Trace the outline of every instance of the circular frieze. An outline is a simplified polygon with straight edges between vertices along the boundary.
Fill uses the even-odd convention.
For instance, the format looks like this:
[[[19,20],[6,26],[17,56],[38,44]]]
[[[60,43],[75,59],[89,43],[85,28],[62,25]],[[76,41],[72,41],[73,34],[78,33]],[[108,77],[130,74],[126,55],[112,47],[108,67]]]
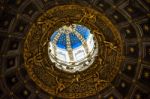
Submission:
[[[122,61],[123,53],[123,47],[121,38],[119,33],[115,27],[110,21],[110,20],[101,13],[94,10],[90,8],[77,5],[64,5],[62,6],[58,6],[50,9],[38,18],[36,22],[32,26],[29,31],[27,35],[24,44],[24,54],[25,66],[28,73],[32,80],[42,89],[49,94],[64,98],[81,98],[93,95],[101,91],[110,85],[110,83],[114,78],[117,74]],[[84,71],[72,73],[65,72],[60,69],[56,68],[55,64],[50,60],[48,52],[49,41],[49,37],[51,37],[54,32],[60,27],[71,24],[78,24],[83,25],[89,28],[97,41],[98,45],[97,49],[98,52],[94,61],[90,67]]]

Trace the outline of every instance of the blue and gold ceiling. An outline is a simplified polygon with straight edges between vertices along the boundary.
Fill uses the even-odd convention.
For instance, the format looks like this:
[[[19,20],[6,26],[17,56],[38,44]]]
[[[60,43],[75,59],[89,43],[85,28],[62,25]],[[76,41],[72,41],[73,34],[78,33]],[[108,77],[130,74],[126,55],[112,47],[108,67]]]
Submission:
[[[120,67],[119,72],[109,87],[99,92],[94,95],[83,98],[86,99],[150,99],[150,1],[148,0],[0,0],[0,99],[59,99],[62,97],[57,97],[57,95],[52,95],[45,92],[38,86],[35,83],[29,76],[25,68],[24,60],[23,55],[24,41],[27,34],[31,26],[39,16],[45,12],[48,9],[61,5],[78,4],[76,5],[86,6],[94,9],[105,14],[106,17],[108,17],[118,30],[122,38],[124,49],[124,61]],[[96,22],[101,28],[105,34],[109,34],[108,30],[104,27],[102,27],[101,23]],[[78,88],[78,84],[74,88],[74,92]],[[87,37],[84,33],[80,32],[85,38]],[[81,84],[84,90],[85,86]],[[64,44],[67,42],[63,40]],[[56,83],[50,83],[54,85]],[[94,20],[89,20],[88,22]],[[36,49],[38,46],[37,47],[32,49]],[[111,40],[111,38],[107,40]],[[61,82],[61,80],[57,82]]]
[[[69,25],[67,28],[67,26],[59,28],[60,29],[53,33],[50,39],[51,39],[51,43],[52,42],[56,39],[56,46],[58,46],[58,47],[63,49],[67,49],[67,40],[66,35],[69,35],[69,40],[70,38],[69,43],[70,41],[69,45],[70,43],[69,47],[73,49],[80,47],[82,44],[82,39],[83,38],[85,40],[87,40],[89,36],[90,32],[91,31],[87,28],[81,25],[77,25],[73,24],[75,25],[75,29],[74,30],[70,30],[69,32],[67,31],[69,27]],[[73,32],[76,32],[80,35],[82,36],[82,38],[81,38],[77,38],[79,37]],[[56,38],[59,33],[62,34],[58,37],[60,38]]]

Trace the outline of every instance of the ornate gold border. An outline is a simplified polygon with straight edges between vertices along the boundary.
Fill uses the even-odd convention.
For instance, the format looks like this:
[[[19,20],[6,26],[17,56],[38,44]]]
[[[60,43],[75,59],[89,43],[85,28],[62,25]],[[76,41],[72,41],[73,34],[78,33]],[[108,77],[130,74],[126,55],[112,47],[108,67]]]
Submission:
[[[81,98],[93,95],[107,87],[111,84],[111,82],[117,74],[122,61],[123,55],[123,42],[122,42],[120,34],[116,28],[107,17],[106,17],[101,13],[97,11],[87,7],[83,7],[78,5],[65,5],[61,6],[57,6],[51,9],[50,9],[38,18],[37,20],[32,26],[29,31],[29,32],[26,37],[24,45],[24,54],[25,66],[29,75],[34,82],[42,89],[46,92],[52,95],[65,98]],[[53,32],[62,25],[76,23],[84,25],[91,29],[93,33],[98,41],[99,47],[99,53],[96,60],[90,68],[82,72],[71,74],[58,70],[50,60],[49,61],[48,53],[47,48],[48,50],[48,37],[50,37]]]

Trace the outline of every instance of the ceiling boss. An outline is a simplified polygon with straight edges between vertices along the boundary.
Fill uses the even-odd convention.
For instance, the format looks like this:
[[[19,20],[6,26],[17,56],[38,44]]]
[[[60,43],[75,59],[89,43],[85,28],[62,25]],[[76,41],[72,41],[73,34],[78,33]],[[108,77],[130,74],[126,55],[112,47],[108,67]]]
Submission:
[[[25,66],[31,79],[42,89],[46,92],[52,95],[63,98],[82,98],[96,94],[98,92],[102,92],[102,90],[111,85],[112,81],[117,74],[123,57],[123,45],[118,31],[115,27],[110,21],[110,20],[101,13],[97,11],[87,7],[83,7],[78,5],[65,5],[63,6],[57,6],[47,11],[36,20],[38,21],[34,23],[30,29],[26,37],[24,45],[24,52]]]

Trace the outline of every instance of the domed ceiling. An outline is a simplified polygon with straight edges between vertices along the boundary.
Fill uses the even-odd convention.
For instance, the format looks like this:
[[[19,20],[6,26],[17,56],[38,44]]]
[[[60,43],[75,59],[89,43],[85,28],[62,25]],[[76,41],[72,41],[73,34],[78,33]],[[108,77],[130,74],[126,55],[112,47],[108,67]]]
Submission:
[[[73,98],[90,99],[150,99],[150,0],[1,0],[0,3],[0,99],[68,99]],[[66,61],[64,57],[68,56],[70,61]],[[51,52],[55,57],[51,58]],[[64,55],[62,58],[58,53]],[[63,63],[57,59],[63,60]],[[54,46],[50,46],[52,42]],[[85,68],[80,70],[79,68]],[[75,71],[73,72],[67,72],[69,71]],[[90,35],[92,35],[90,40]],[[86,53],[84,57],[84,53]]]

